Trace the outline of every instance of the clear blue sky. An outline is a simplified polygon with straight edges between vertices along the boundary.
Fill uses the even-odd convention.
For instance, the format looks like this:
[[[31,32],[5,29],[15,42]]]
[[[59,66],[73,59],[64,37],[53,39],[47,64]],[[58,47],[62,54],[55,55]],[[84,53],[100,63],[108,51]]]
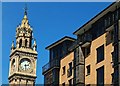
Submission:
[[[43,3],[39,2],[35,3],[31,2],[33,3],[28,2],[30,3],[27,3],[28,7],[28,16],[31,26],[33,26],[33,34],[36,39],[37,43],[38,58],[37,71],[37,76],[36,83],[39,84],[43,84],[44,80],[44,78],[42,74],[42,66],[46,64],[48,62],[49,58],[49,53],[46,49],[45,51],[45,47],[56,41],[65,36],[70,36],[75,38],[77,37],[73,35],[73,32],[78,29],[78,27],[82,26],[84,24],[93,17],[109,5],[112,3],[108,2],[110,3],[102,3],[98,2],[94,3],[85,3],[81,2],[77,3]],[[20,24],[24,14],[24,10],[23,9],[25,5],[25,3],[21,3],[19,2],[17,3],[3,3],[2,6],[2,48],[2,83],[7,85],[8,81],[9,63],[9,59],[10,51],[12,40],[15,40],[15,33],[17,25]]]

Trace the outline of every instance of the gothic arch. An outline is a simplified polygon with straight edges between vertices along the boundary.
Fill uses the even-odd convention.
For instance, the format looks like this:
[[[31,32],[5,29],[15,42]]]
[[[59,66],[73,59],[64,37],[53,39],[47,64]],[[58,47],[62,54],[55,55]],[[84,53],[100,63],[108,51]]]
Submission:
[[[27,47],[27,42],[28,42],[26,38],[25,40],[25,47]]]
[[[20,39],[19,44],[19,48],[22,47],[22,39]]]

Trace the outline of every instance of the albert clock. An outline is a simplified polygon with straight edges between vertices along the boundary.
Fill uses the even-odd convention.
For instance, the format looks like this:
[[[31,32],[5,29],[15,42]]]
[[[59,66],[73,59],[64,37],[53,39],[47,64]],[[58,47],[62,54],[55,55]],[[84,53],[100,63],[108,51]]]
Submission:
[[[17,84],[21,85],[25,84],[23,85],[29,85],[27,84],[33,85],[35,84],[35,80],[37,76],[36,77],[36,72],[37,58],[37,54],[36,47],[37,49],[36,41],[33,37],[32,32],[33,34],[33,31],[29,23],[27,16],[27,9],[25,9],[24,16],[20,25],[17,26],[16,31],[16,41],[14,44],[14,40],[11,47],[10,59],[9,70],[9,75],[8,80],[9,78],[9,83],[10,85]]]

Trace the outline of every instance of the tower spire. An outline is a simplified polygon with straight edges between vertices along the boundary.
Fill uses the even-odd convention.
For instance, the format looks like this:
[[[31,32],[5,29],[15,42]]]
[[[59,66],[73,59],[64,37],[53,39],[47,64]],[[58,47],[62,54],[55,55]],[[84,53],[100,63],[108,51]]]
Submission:
[[[27,17],[27,13],[28,7],[27,9],[27,4],[25,4],[24,11],[24,16],[22,20],[21,27],[24,28],[29,28],[30,26],[29,27],[29,22]]]
[[[27,9],[28,11],[27,4],[25,4],[24,13],[24,15],[27,15]]]
[[[27,13],[28,7],[27,9],[27,5],[26,3],[24,9],[23,7],[24,11],[24,18],[22,19],[27,19]]]
[[[36,40],[36,39],[34,39],[33,48],[33,49],[35,52],[37,47]]]
[[[11,50],[15,49],[14,48],[14,41],[13,41],[11,46]]]
[[[29,23],[27,16],[27,6],[23,6],[25,7],[21,9],[25,9],[23,11],[23,18],[21,24],[18,25],[16,29],[16,38],[15,43],[16,43],[14,46],[14,42],[12,42],[10,54],[10,58],[9,75],[8,77],[9,81],[9,85],[11,86],[12,84],[17,85],[18,85],[18,84],[22,86],[23,85],[27,86],[28,85],[30,84],[31,86],[35,86],[35,83],[34,83],[37,76],[36,75],[37,58],[37,54],[36,47],[33,48],[35,49],[33,50],[32,44],[33,38],[32,40],[33,34],[32,36],[33,31]],[[35,47],[36,45],[36,43],[34,43],[34,45]],[[21,79],[21,76],[25,76],[23,77]],[[33,58],[30,57],[32,56]]]

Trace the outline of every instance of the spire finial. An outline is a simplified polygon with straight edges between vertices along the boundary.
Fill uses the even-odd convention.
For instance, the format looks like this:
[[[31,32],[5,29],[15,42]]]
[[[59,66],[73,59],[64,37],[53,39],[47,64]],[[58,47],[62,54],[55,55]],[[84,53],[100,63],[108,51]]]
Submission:
[[[12,50],[14,49],[14,41],[12,41],[11,51]]]
[[[36,46],[36,39],[34,37],[34,41],[33,45]]]
[[[24,13],[24,15],[27,15],[27,9],[28,11],[27,7],[27,4],[25,4]]]
[[[36,39],[34,39],[33,48],[33,49],[35,52],[37,47],[36,40]]]

